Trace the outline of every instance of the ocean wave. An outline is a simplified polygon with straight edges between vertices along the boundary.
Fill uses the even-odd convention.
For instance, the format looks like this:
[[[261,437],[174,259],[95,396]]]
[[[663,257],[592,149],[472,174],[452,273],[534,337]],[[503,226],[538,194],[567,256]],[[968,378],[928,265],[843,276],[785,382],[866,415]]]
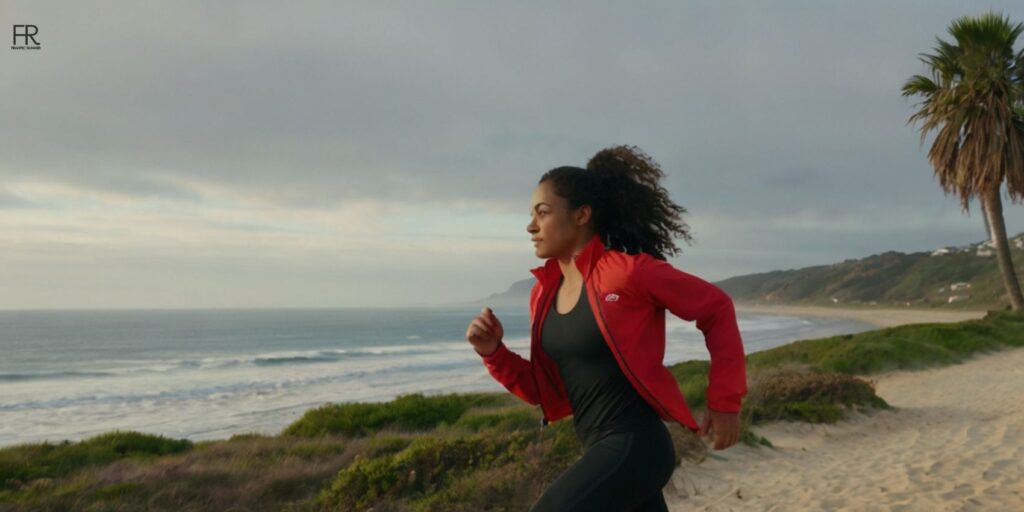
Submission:
[[[466,341],[458,341],[345,348],[258,352],[253,354],[229,354],[190,358],[148,359],[96,361],[92,362],[89,370],[83,370],[0,373],[0,382],[42,381],[63,379],[125,377],[140,375],[163,375],[225,369],[237,369],[337,363],[354,360],[399,361],[422,356],[434,356],[446,354],[459,355],[471,349]]]
[[[0,382],[10,382],[74,378],[85,377],[105,377],[115,375],[115,373],[107,372],[64,371],[56,372],[37,372],[15,373],[0,373]]]

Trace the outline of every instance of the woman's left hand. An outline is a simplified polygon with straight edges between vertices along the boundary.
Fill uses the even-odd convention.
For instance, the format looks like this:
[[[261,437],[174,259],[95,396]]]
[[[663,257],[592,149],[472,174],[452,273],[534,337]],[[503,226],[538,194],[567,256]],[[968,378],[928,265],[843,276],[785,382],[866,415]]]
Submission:
[[[714,435],[714,443],[713,448],[716,450],[726,449],[739,441],[739,413],[728,413],[705,409],[700,426],[700,436]]]

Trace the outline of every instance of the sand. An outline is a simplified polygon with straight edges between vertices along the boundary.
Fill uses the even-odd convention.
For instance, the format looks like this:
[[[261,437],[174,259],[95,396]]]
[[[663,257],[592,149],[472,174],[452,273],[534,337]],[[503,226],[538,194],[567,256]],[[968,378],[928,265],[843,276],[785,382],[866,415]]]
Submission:
[[[927,370],[890,372],[866,377],[875,382],[877,393],[897,409],[854,414],[848,419],[833,425],[780,422],[755,427],[753,431],[770,439],[776,448],[735,445],[723,450],[711,451],[712,456],[699,464],[683,462],[664,491],[672,511],[1024,511],[1024,347],[977,356],[960,364]]]
[[[873,324],[879,327],[888,327],[906,324],[940,322],[946,323],[981,318],[986,315],[987,311],[959,310],[928,310],[907,308],[903,309],[893,308],[849,309],[837,307],[817,306],[792,306],[760,305],[735,303],[735,310],[739,312],[803,316],[844,318],[857,320]]]

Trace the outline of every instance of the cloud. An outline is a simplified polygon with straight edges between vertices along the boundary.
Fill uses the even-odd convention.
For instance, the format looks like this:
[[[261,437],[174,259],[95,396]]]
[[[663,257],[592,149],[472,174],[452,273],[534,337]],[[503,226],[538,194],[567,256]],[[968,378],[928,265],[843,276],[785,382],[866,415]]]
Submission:
[[[598,149],[623,143],[639,145],[663,166],[672,198],[687,208],[697,242],[679,261],[717,278],[795,261],[824,263],[886,248],[906,249],[972,241],[984,230],[980,217],[964,218],[952,198],[943,197],[908,118],[914,105],[898,93],[903,80],[922,71],[917,55],[928,50],[954,17],[994,8],[1022,21],[1024,9],[1011,2],[826,3],[784,2],[742,4],[658,2],[619,4],[523,2],[501,4],[331,3],[178,2],[153,4],[12,2],[3,16],[39,25],[42,51],[0,52],[5,72],[0,82],[0,138],[0,240],[8,245],[8,261],[25,265],[44,248],[60,248],[83,269],[123,249],[137,255],[139,271],[187,249],[226,271],[247,254],[287,254],[295,263],[268,263],[253,275],[306,261],[310,268],[328,269],[332,250],[348,265],[377,264],[351,273],[352,282],[398,301],[412,282],[462,300],[499,290],[533,261],[525,239],[525,209],[532,188],[543,171],[562,165],[583,165]],[[405,268],[409,247],[423,249],[423,264],[450,268],[447,257],[481,273],[451,289],[441,272],[429,280]],[[472,257],[524,267],[504,270],[467,264]],[[1024,214],[1008,206],[1006,213],[1011,232],[1024,224]],[[252,294],[224,292],[244,304]],[[308,299],[341,300],[326,292]]]
[[[310,4],[292,11],[269,5],[180,3],[160,6],[77,6],[37,10],[47,40],[44,53],[17,56],[0,92],[20,99],[0,107],[5,118],[20,120],[0,127],[0,151],[7,155],[0,171],[9,179],[46,176],[108,189],[154,193],[144,176],[155,171],[263,195],[289,207],[328,207],[356,197],[371,196],[397,201],[486,199],[511,207],[545,169],[564,164],[581,164],[599,148],[618,143],[637,143],[688,183],[717,185],[708,173],[758,177],[859,172],[907,188],[915,181],[912,174],[897,178],[872,163],[879,153],[899,153],[886,164],[905,169],[922,169],[924,160],[908,143],[916,135],[902,124],[909,113],[898,93],[899,81],[919,70],[915,59],[958,8],[882,4],[849,6],[792,4],[733,6],[667,3],[638,6],[594,6],[533,4],[480,7]]]
[[[11,209],[29,209],[39,207],[35,203],[12,193],[4,190],[0,187],[0,210]]]

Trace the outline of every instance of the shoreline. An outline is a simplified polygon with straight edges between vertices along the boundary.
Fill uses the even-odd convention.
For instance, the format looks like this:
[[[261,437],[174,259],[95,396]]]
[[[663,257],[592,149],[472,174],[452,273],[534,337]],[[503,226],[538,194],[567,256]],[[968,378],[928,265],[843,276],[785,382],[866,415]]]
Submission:
[[[438,370],[418,370],[431,377],[427,383],[414,386],[369,375],[336,384],[313,378],[328,373],[320,364],[250,366],[255,359],[274,361],[295,357],[317,359],[319,349],[308,347],[289,350],[267,347],[210,353],[200,350],[189,353],[178,351],[169,361],[153,360],[140,367],[168,367],[165,373],[137,373],[129,371],[111,376],[73,376],[60,382],[71,386],[62,389],[43,380],[4,381],[27,398],[0,401],[5,406],[35,400],[24,410],[0,410],[0,423],[6,422],[9,428],[0,430],[0,448],[39,442],[79,441],[114,430],[133,430],[193,441],[227,440],[234,435],[253,432],[275,435],[310,410],[330,402],[378,402],[394,400],[399,394],[420,391],[429,393],[508,392],[486,373],[469,343],[453,339],[459,346],[458,353],[452,352],[451,362],[467,354],[465,366],[452,366],[443,374]],[[762,350],[801,339],[829,336],[871,328],[869,324],[841,327],[808,326],[789,318],[777,323],[784,329],[771,328],[749,351]],[[702,343],[668,345],[664,361],[668,366],[690,360],[709,358]],[[287,381],[289,371],[310,372],[311,383],[301,385],[301,396],[284,388],[272,388],[260,382]],[[151,389],[135,375],[151,375],[165,382],[179,375],[180,388],[163,384]],[[151,399],[140,400],[135,408],[126,405],[133,395],[153,396],[164,391],[165,405],[159,406]],[[73,402],[80,395],[88,396],[95,394],[124,396],[122,403],[111,399]],[[386,365],[405,365],[412,361],[380,357],[376,367],[386,375]],[[521,344],[520,354],[527,356],[529,343],[527,338],[506,336],[505,343]],[[692,322],[686,322],[686,339],[698,340],[700,336]],[[369,343],[338,347],[364,352],[374,349]],[[684,320],[672,315],[666,327],[677,328],[684,325]],[[52,423],[46,418],[56,416],[70,418],[70,422]],[[431,344],[429,340],[405,340],[408,345]],[[175,361],[190,362],[183,370],[173,369]],[[189,389],[201,388],[204,397],[190,396]],[[444,347],[449,341],[438,341],[440,353],[448,353]],[[363,380],[384,386],[371,389]],[[343,371],[350,371],[348,363],[341,361]],[[41,372],[54,368],[31,368]],[[186,379],[196,379],[196,384],[189,384]],[[218,386],[221,392],[207,391]],[[190,411],[188,416],[181,414],[182,409]]]
[[[784,315],[841,318],[857,320],[883,328],[916,323],[954,323],[962,321],[982,318],[987,314],[986,310],[930,310],[908,308],[904,309],[892,308],[850,308],[819,306],[773,305],[753,304],[736,302],[734,306],[737,313],[759,313],[769,315]]]
[[[986,311],[943,311],[900,309],[861,309],[830,307],[803,306],[761,305],[735,303],[737,313],[753,313],[769,315],[846,319],[850,319],[880,328],[920,322],[956,322],[971,318],[982,318]],[[31,443],[43,442],[80,441],[88,437],[119,429],[128,429],[163,435],[177,439],[187,439],[193,441],[224,441],[233,435],[254,432],[273,435],[318,405],[287,405],[273,410],[288,409],[287,417],[281,416],[279,423],[264,416],[262,420],[234,430],[216,423],[209,430],[217,434],[202,434],[165,431],[155,431],[130,425],[118,424],[85,432],[80,427],[75,434],[55,434],[50,432],[0,441],[0,449]],[[443,392],[461,393],[480,390],[451,389]],[[830,336],[824,335],[797,338],[787,343],[802,339]],[[684,357],[668,365],[692,359]],[[766,350],[771,347],[763,347],[756,350]],[[358,399],[342,401],[364,401]],[[383,401],[395,399],[391,397]]]

